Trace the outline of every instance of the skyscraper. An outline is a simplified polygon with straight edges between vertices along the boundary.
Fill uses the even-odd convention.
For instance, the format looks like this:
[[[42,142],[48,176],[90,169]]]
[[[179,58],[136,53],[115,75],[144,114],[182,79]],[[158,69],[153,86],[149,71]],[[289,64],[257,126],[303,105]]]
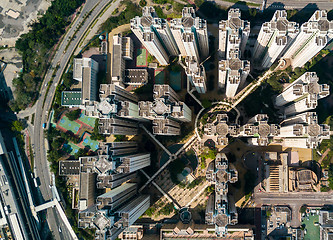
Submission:
[[[275,124],[268,124],[268,118],[267,114],[257,114],[252,118],[248,121],[249,122],[241,127],[239,136],[246,137],[250,138],[248,140],[250,144],[261,146],[266,146],[269,144],[269,140],[276,136],[278,136],[280,132],[279,127],[280,129],[279,125]]]
[[[292,68],[301,67],[308,61],[317,54],[320,50],[324,48],[329,41],[333,38],[333,21],[328,21],[327,16],[327,10],[317,10],[311,17],[308,22],[303,23],[301,27],[300,31],[292,45],[289,48],[282,58],[286,60],[286,62],[291,64]]]
[[[160,41],[157,36],[154,32],[145,32],[143,33],[142,42],[143,44],[149,52],[151,54],[156,58],[160,65],[168,65],[169,62],[169,58],[167,53],[164,49]]]
[[[307,72],[301,76],[291,84],[280,94],[276,98],[275,103],[277,106],[281,106],[292,103],[285,108],[285,115],[291,115],[314,109],[317,107],[317,101],[322,98],[329,96],[329,85],[325,84],[318,84],[319,79],[315,72]]]
[[[202,93],[202,94],[206,93],[206,75],[204,67],[197,62],[194,57],[186,57],[186,61],[185,59],[186,65],[185,72],[189,81],[195,88],[198,93]]]
[[[229,53],[231,49],[238,49],[243,56],[250,32],[250,22],[245,20],[241,20],[241,13],[239,9],[230,9],[228,13],[228,20],[221,20],[219,24],[219,57],[222,59],[230,59]]]
[[[323,139],[330,139],[330,129],[329,125],[325,124],[318,124],[318,120],[316,112],[305,112],[286,119],[282,122],[283,126],[280,129],[280,134],[277,136],[283,138],[283,145],[288,147],[311,148],[315,148],[321,143]]]
[[[242,52],[244,52],[250,30],[250,26],[249,22],[240,19],[241,14],[239,9],[230,9],[228,13],[228,20],[224,20],[220,21],[219,26],[219,67],[218,84],[219,88],[225,88],[226,92],[226,96],[229,98],[233,98],[238,90],[240,84],[244,82],[248,75],[250,70],[250,62],[245,60],[240,60]]]
[[[99,67],[98,63],[94,60],[90,58],[82,58],[80,59],[76,58],[74,59],[73,68],[73,79],[74,79],[80,82],[81,82],[82,87],[81,88],[82,95],[81,93],[81,100],[82,100],[81,104],[85,104],[87,102],[96,101],[97,99],[97,75]]]
[[[138,124],[135,122],[130,120],[126,120],[114,117],[110,118],[99,119],[99,132],[100,134],[111,135],[111,134],[116,135],[136,135],[138,132]]]
[[[195,14],[195,10],[191,7],[185,7],[182,11],[182,18],[172,19],[170,23],[171,24],[170,28],[178,47],[180,51],[181,56],[190,56],[194,57],[198,61],[200,61],[200,55],[202,60],[209,56],[208,34],[207,29],[207,24],[206,20],[198,18]]]
[[[153,96],[154,100],[153,102],[145,101],[140,101],[138,105],[139,105],[139,113],[140,117],[152,120],[154,125],[153,130],[155,134],[166,135],[176,135],[180,134],[180,126],[179,122],[190,122],[192,118],[192,113],[190,108],[183,102],[179,101],[177,93],[168,85],[154,85],[154,92]]]
[[[215,194],[211,194],[208,200],[206,210],[205,218],[206,224],[215,225],[215,231],[218,236],[224,236],[227,232],[227,226],[236,224],[238,221],[238,215],[236,209],[229,203],[227,194],[228,192],[228,183],[235,183],[238,179],[238,172],[233,166],[228,164],[228,159],[224,153],[218,153],[215,160],[209,164],[207,169],[206,176],[207,181],[215,185]]]
[[[246,60],[240,60],[238,56],[238,53],[231,51],[230,54],[231,59],[223,60],[219,61],[219,83],[218,83],[220,88],[225,88],[226,90],[226,95],[228,98],[232,98],[235,96],[240,84],[244,83],[250,71],[250,62]]]
[[[173,36],[171,32],[168,24],[165,19],[158,18],[155,11],[153,7],[144,7],[142,17],[137,16],[131,20],[131,29],[136,36],[149,52],[151,54],[158,60],[161,65],[167,65],[169,60],[169,56],[177,56],[179,53],[179,51]]]
[[[287,19],[287,12],[284,10],[277,10],[274,14],[272,20],[268,22],[263,23],[257,39],[255,43],[254,50],[252,55],[255,62],[260,63],[258,67],[263,68],[268,68],[274,63],[276,59],[280,57],[285,51],[293,42],[299,32],[299,25],[295,22],[289,22]]]

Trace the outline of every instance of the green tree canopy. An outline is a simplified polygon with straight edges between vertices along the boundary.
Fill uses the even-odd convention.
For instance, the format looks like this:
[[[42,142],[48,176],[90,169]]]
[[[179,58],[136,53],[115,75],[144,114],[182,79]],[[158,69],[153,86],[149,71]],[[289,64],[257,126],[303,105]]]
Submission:
[[[66,118],[67,116],[70,121],[74,121],[80,117],[81,111],[80,109],[76,109],[76,110],[71,111],[67,113],[66,114]]]

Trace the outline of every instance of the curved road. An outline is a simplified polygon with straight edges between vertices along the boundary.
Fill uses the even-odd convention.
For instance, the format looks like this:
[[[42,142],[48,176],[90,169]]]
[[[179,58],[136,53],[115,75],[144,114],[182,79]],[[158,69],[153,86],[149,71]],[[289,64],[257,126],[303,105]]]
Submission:
[[[68,62],[77,45],[88,28],[93,21],[110,1],[108,0],[101,0],[97,1],[87,1],[83,7],[81,13],[72,25],[60,45],[50,65],[50,67],[45,77],[40,91],[40,95],[35,107],[31,108],[36,110],[34,125],[34,148],[36,156],[35,157],[35,171],[41,182],[40,189],[44,202],[53,199],[52,193],[49,187],[51,181],[46,152],[46,141],[44,137],[44,131],[42,127],[44,123],[48,122],[48,113],[51,108],[54,95],[57,86],[61,79],[61,75],[65,70]],[[53,232],[55,239],[71,239],[70,235],[66,228],[58,216],[58,214],[54,208],[47,210],[47,220],[51,231]],[[68,47],[67,50],[65,50],[69,40],[74,34],[76,29],[83,20],[85,15],[88,14],[92,9],[92,12],[75,35]],[[58,64],[60,68],[56,71],[54,79],[46,96],[47,84],[52,78],[53,70]],[[120,0],[116,0],[111,4],[110,8],[116,9],[120,3]],[[46,99],[43,107],[44,98]]]

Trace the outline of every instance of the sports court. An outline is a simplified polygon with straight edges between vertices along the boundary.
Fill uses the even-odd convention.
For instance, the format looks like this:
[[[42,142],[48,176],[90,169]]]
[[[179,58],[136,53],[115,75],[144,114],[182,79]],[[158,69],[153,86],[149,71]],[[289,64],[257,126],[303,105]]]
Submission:
[[[86,116],[83,111],[80,116],[77,120],[78,121],[90,127],[94,128],[95,124],[96,118]]]
[[[164,84],[165,75],[164,71],[160,69],[156,69],[154,72],[155,82],[155,84]]]
[[[70,121],[64,114],[59,121],[58,124],[58,126],[64,129],[66,130],[64,131],[68,131],[68,130],[74,133],[75,134],[77,134],[78,133],[81,126],[82,125],[74,121]]]
[[[146,67],[147,65],[147,53],[146,49],[140,48],[138,49],[137,49],[136,66],[141,67]]]
[[[63,145],[63,149],[68,153],[72,155],[73,155],[78,152],[78,150],[82,147],[75,145],[77,144],[71,143],[73,142],[69,142]]]
[[[176,72],[170,71],[170,86],[176,91],[180,91],[181,89],[181,72]]]
[[[302,224],[305,224],[306,233],[304,236],[304,240],[309,240],[320,239],[320,230],[318,225],[319,219],[319,215],[315,214],[309,214],[309,216],[305,217],[305,218],[302,222]],[[315,224],[316,223],[318,224]]]
[[[91,137],[91,134],[86,132],[85,132],[80,143],[78,144],[82,146],[82,147],[86,147],[94,151],[96,151],[97,150],[99,146],[99,142],[95,140],[91,140],[90,135]]]

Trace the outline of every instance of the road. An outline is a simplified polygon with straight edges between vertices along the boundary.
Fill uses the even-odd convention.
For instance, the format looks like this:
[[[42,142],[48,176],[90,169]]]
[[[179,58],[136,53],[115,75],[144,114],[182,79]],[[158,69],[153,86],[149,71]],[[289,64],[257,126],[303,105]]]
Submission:
[[[87,1],[82,9],[80,14],[66,34],[63,41],[61,42],[48,70],[41,88],[39,98],[35,105],[32,109],[36,109],[34,125],[34,139],[35,163],[36,171],[41,182],[40,189],[44,201],[48,201],[53,198],[51,190],[49,187],[51,181],[48,162],[47,159],[45,141],[42,125],[48,121],[48,114],[51,108],[54,95],[57,85],[60,81],[61,76],[64,71],[71,56],[77,45],[89,26],[109,2],[109,0],[102,0],[98,1]],[[57,211],[53,208],[47,210],[47,220],[51,231],[53,232],[55,239],[71,239],[68,231],[58,216]],[[87,18],[70,43],[66,51],[65,51],[68,41],[74,34],[77,27],[83,20],[85,15],[92,11],[89,17]],[[47,84],[51,79],[53,73],[53,69],[59,64],[59,68],[56,73],[48,93],[46,96],[47,88]],[[120,0],[115,0],[110,7],[111,8],[115,9],[120,5]],[[43,107],[44,97],[45,99],[45,103]]]
[[[266,8],[279,9],[283,7],[286,9],[301,9],[305,7],[309,9],[316,9],[316,8],[329,10],[333,8],[333,2],[329,0],[318,0],[314,1],[302,0],[297,0],[293,1],[287,0],[281,0],[277,1],[275,0],[267,0],[266,3]],[[224,7],[230,7],[235,5],[235,3],[231,3],[226,1],[220,0],[214,0],[215,3]],[[261,6],[263,1],[261,0],[253,0],[249,1],[245,1],[247,2],[259,4],[261,8]],[[248,7],[244,5],[238,4],[237,3],[237,7],[243,9],[247,9]]]
[[[291,207],[292,211],[292,215],[291,226],[295,227],[299,227],[301,224],[300,217],[300,213],[299,211],[302,205],[315,206],[333,205],[333,196],[331,193],[321,192],[310,192],[306,193],[304,192],[300,193],[296,192],[286,193],[271,193],[255,192],[253,199],[257,207],[263,205],[287,205]]]

